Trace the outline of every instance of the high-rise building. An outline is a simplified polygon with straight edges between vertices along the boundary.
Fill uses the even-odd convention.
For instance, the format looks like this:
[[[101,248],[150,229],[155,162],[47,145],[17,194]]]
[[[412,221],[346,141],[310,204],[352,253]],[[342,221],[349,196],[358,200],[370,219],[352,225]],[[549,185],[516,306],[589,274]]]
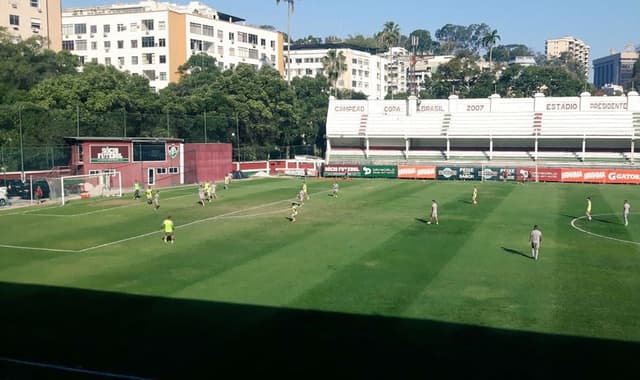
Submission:
[[[221,69],[232,69],[239,64],[248,64],[258,67],[265,65],[274,66],[282,75],[284,70],[283,39],[281,33],[248,25],[242,18],[223,13],[197,2],[191,2],[186,5],[152,1],[143,1],[135,4],[118,4],[106,6],[67,9],[62,12],[62,48],[80,57],[80,64],[91,62],[115,66],[122,70],[143,75],[148,78],[153,88],[160,89],[179,79],[178,67],[186,62],[193,55],[204,53],[215,58]]]
[[[571,57],[584,66],[585,70],[585,76],[588,76],[590,60],[590,46],[583,41],[572,36],[561,37],[563,38],[549,39],[545,40],[545,52],[547,59],[551,59],[560,57],[562,53],[568,53]]]
[[[340,74],[334,84],[335,88],[342,90],[362,92],[370,99],[384,99],[387,92],[386,71],[387,60],[383,57],[375,55],[374,50],[347,44],[324,44],[292,46],[290,67],[291,73],[291,78],[307,76],[314,77],[318,74],[326,75],[322,60],[327,55],[329,50],[335,50],[345,56],[345,71]]]
[[[609,56],[598,58],[593,61],[594,77],[594,84],[597,88],[601,88],[606,85],[617,85],[627,89],[633,76],[633,67],[640,57],[640,54],[634,51],[632,45],[626,47],[625,51],[617,53],[613,52]]]
[[[15,37],[18,40],[24,40],[34,36],[40,36],[44,38],[44,47],[56,51],[61,49],[61,0],[9,0],[0,2],[0,27],[6,28],[10,35]]]

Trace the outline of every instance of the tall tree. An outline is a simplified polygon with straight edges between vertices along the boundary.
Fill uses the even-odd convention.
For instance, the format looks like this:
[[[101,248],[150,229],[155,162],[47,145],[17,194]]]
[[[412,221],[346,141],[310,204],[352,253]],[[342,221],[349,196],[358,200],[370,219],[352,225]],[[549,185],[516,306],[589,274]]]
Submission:
[[[322,58],[322,62],[325,74],[329,81],[331,87],[335,88],[335,84],[342,73],[347,71],[346,58],[343,52],[332,49],[327,51],[327,55]]]
[[[384,24],[383,30],[378,34],[378,38],[382,46],[387,49],[399,45],[401,36],[400,29],[399,25],[392,21],[389,21]]]
[[[411,50],[411,37],[415,36],[418,37],[418,44],[415,50],[420,53],[429,53],[434,52],[437,47],[437,42],[433,40],[429,31],[422,29],[417,29],[410,33],[405,44],[405,48],[408,50]]]
[[[492,58],[493,48],[496,44],[501,38],[496,29],[493,30],[485,34],[482,38],[482,46],[489,49],[489,58],[490,68],[492,68]]]
[[[288,46],[287,67],[287,81],[290,82],[290,64],[291,56],[290,52],[291,46],[291,16],[294,10],[294,6],[295,0],[275,0],[278,5],[281,1],[287,3],[288,7],[288,19],[287,42]]]

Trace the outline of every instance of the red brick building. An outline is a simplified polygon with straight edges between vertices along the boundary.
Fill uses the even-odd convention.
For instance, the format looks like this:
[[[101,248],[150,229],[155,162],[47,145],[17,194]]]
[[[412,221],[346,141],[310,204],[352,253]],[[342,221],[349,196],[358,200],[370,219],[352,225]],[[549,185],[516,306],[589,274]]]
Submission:
[[[155,187],[164,187],[201,182],[206,180],[215,181],[223,179],[231,166],[232,144],[185,144],[182,139],[170,138],[140,138],[68,137],[67,141],[71,147],[71,155],[70,170],[72,175],[107,173],[113,171],[118,171],[122,173],[122,185],[124,189],[130,188],[136,180],[142,185],[151,185]]]

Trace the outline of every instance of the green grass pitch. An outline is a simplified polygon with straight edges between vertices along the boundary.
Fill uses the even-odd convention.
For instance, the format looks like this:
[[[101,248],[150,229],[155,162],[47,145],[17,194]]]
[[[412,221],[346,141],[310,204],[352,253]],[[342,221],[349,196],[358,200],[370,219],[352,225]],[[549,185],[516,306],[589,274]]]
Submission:
[[[160,211],[130,197],[72,201],[64,207],[45,206],[0,211],[0,378],[99,378],[108,374],[129,378],[207,378],[261,376],[270,373],[299,378],[345,375],[385,378],[423,377],[440,370],[451,376],[534,378],[561,374],[609,377],[637,370],[640,351],[640,212],[640,188],[632,186],[566,184],[381,180],[339,180],[339,198],[331,197],[332,180],[308,180],[310,197],[299,210],[296,223],[289,222],[290,207],[302,183],[301,179],[261,179],[235,182],[228,191],[218,187],[219,199],[200,207],[196,187],[160,190]],[[539,261],[532,261],[527,238],[534,223],[544,232]],[[162,242],[161,223],[169,213],[176,225],[176,244]],[[426,224],[432,199],[438,200],[440,225]],[[627,198],[633,207],[628,228],[622,222],[622,203]],[[583,219],[587,195],[593,199],[593,222]],[[474,184],[479,190],[479,205],[469,202]]]

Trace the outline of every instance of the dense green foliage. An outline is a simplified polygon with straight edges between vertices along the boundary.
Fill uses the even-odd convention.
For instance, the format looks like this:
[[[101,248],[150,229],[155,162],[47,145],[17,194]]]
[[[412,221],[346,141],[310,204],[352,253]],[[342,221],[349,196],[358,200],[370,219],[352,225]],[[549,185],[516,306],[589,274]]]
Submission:
[[[495,378],[488,373],[512,375],[527,367],[525,378],[554,378],[563,367],[576,377],[587,370],[615,365],[611,373],[620,373],[636,357],[640,341],[640,304],[637,292],[640,287],[640,216],[633,212],[628,228],[621,223],[622,200],[629,199],[635,208],[636,186],[527,183],[372,180],[340,181],[339,198],[329,197],[331,181],[308,180],[310,198],[300,210],[296,224],[288,221],[290,203],[301,186],[301,180],[269,179],[233,183],[229,191],[218,190],[220,199],[201,208],[195,187],[162,191],[160,213],[131,198],[73,201],[66,206],[0,211],[0,294],[3,356],[154,378],[201,378],[228,368],[238,374],[269,369],[304,374],[344,369],[391,379],[411,368],[425,378],[442,365],[449,375],[468,369],[472,378]],[[584,214],[585,196],[593,198],[594,221],[577,220],[577,226],[600,235],[632,242],[620,242],[586,234],[571,227],[571,220]],[[531,261],[528,238],[534,223],[544,232],[539,261]],[[177,226],[175,245],[161,242],[160,224],[169,213]],[[425,224],[431,198],[439,201],[440,225]],[[11,248],[7,245],[72,250],[59,252]],[[479,205],[469,204],[473,185],[479,188]],[[579,377],[608,377],[594,372]],[[371,356],[381,363],[371,366]],[[31,378],[52,378],[46,374]]]

